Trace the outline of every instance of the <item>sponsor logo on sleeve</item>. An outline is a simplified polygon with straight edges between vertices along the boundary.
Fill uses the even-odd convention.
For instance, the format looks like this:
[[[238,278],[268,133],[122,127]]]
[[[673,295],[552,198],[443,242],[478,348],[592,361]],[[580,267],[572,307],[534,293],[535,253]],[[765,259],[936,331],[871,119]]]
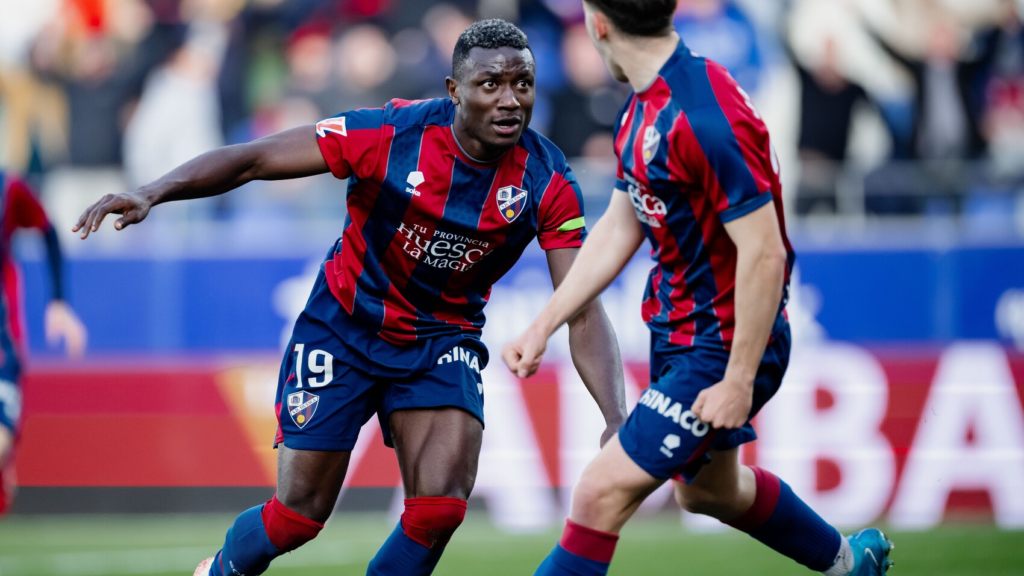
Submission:
[[[320,121],[316,125],[316,131],[319,137],[325,137],[327,132],[337,133],[341,136],[347,136],[346,121],[345,116],[340,116],[342,117],[331,118]]]

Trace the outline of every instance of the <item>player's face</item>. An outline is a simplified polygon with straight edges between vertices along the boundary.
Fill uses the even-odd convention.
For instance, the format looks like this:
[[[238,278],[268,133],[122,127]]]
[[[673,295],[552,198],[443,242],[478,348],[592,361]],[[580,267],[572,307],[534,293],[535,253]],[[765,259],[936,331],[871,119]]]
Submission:
[[[449,91],[458,106],[456,115],[459,121],[456,130],[469,138],[472,142],[463,142],[463,146],[479,147],[475,152],[467,148],[467,152],[480,154],[479,159],[487,159],[500,154],[517,143],[523,131],[529,124],[535,99],[535,62],[530,50],[516,50],[512,48],[486,49],[476,47],[471,50],[460,81],[449,81]]]
[[[590,3],[583,1],[585,16],[585,24],[591,40],[595,48],[602,58],[611,75],[620,82],[628,82],[628,79],[620,66],[615,62],[608,39],[608,34],[610,23],[606,16],[594,10]]]

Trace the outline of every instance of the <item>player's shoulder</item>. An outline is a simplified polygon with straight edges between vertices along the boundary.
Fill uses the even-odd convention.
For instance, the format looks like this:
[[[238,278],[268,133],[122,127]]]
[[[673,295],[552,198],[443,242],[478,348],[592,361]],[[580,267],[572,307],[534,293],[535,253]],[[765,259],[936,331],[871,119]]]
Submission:
[[[671,100],[680,111],[689,115],[708,109],[714,110],[741,104],[747,98],[746,94],[724,66],[683,46],[673,66],[668,67],[663,71],[662,78],[671,92]]]
[[[393,99],[383,107],[383,123],[397,127],[408,126],[446,126],[451,125],[454,118],[454,105],[449,98],[436,98],[423,100],[413,100]]]
[[[523,149],[533,158],[551,172],[560,173],[564,172],[568,167],[567,159],[563,151],[549,139],[528,126],[523,132],[517,146]]]

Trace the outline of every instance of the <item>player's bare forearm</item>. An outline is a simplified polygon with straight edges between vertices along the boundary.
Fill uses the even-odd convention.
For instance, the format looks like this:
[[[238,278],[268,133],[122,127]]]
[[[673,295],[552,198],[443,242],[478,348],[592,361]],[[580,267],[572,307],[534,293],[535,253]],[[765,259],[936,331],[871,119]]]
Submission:
[[[296,178],[325,173],[329,170],[317,144],[315,126],[309,125],[285,131],[244,144],[222,147],[201,155],[181,165],[159,179],[131,193],[105,196],[86,210],[72,231],[82,231],[82,239],[97,230],[107,214],[122,214],[115,224],[116,229],[143,221],[152,207],[165,202],[210,197],[225,193],[254,180],[275,180]]]
[[[608,209],[591,232],[583,246],[572,258],[559,258],[560,262],[553,261],[552,256],[565,250],[549,251],[549,264],[556,289],[554,294],[540,314],[526,331],[503,348],[502,357],[510,369],[520,377],[532,375],[538,368],[549,338],[560,326],[574,317],[601,293],[622,270],[643,240],[643,233],[633,211],[632,203],[625,194],[615,193]]]
[[[316,142],[315,127],[311,125],[284,131],[247,143],[219,148],[199,156],[183,164],[155,182],[138,190],[155,205],[165,202],[201,198],[222,194],[254,180],[276,180],[296,178],[326,173],[328,168]]]
[[[602,438],[602,444],[624,421],[626,416],[622,364],[614,331],[599,299],[595,297],[577,314],[568,322],[570,350],[574,364],[581,378],[600,409],[608,427]],[[549,250],[547,254],[553,285],[557,290],[563,283],[580,251],[576,249]]]
[[[626,407],[624,393],[623,369],[618,346],[614,331],[599,299],[595,298],[578,314],[569,323],[569,343],[573,363],[582,380],[601,411],[607,426],[606,432],[602,437],[602,446],[626,419]]]
[[[779,230],[773,202],[742,218],[725,225],[726,229],[737,248],[737,261],[735,295],[735,328],[725,381],[752,386],[780,306],[787,262],[787,255]]]

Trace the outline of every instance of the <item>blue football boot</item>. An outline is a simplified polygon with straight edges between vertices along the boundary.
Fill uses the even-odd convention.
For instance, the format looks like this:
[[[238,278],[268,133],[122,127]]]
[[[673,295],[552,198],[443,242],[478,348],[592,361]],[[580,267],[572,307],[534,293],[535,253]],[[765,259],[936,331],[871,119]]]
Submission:
[[[894,548],[894,544],[878,529],[870,528],[855,533],[847,538],[855,558],[855,564],[850,576],[885,576],[894,563],[889,557],[890,552]]]

